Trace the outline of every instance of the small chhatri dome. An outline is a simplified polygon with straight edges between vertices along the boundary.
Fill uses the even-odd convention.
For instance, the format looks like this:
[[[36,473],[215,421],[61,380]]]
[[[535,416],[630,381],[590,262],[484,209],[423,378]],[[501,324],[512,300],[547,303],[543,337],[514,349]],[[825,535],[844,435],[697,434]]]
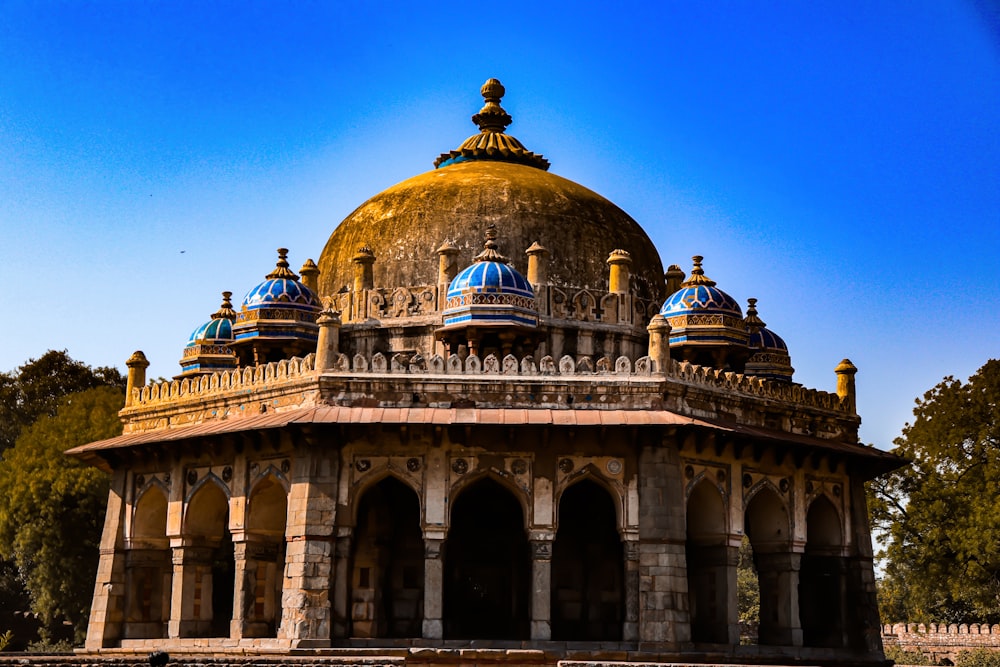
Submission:
[[[250,290],[244,298],[233,329],[235,339],[233,346],[243,364],[258,364],[293,356],[303,356],[314,350],[318,335],[316,320],[322,307],[317,295],[299,280],[298,276],[290,270],[287,258],[288,249],[278,248],[279,259],[274,270],[267,275],[265,281]]]
[[[791,364],[787,346],[782,338],[770,330],[766,328],[766,324],[758,315],[756,307],[757,298],[748,299],[747,315],[745,321],[749,334],[749,344],[751,355],[746,364],[745,373],[752,375],[785,382],[791,382],[794,370]]]
[[[508,259],[500,253],[496,242],[497,228],[493,224],[487,228],[484,250],[477,255],[473,264],[457,274],[448,287],[446,307],[443,314],[445,330],[457,327],[477,326],[496,327],[537,327],[537,315],[532,287],[525,277],[507,263]]]
[[[278,248],[279,259],[274,270],[266,275],[266,280],[249,291],[242,301],[242,310],[252,310],[279,305],[283,307],[307,311],[319,310],[320,304],[317,296],[299,280],[299,276],[289,269],[287,258],[288,249],[284,248]]]
[[[232,292],[226,291],[222,293],[223,300],[219,310],[212,314],[210,320],[199,327],[191,334],[185,347],[181,361],[182,372],[179,377],[184,377],[214,372],[220,370],[235,368],[237,364],[237,358],[230,346],[234,339],[233,324],[237,315],[232,306],[231,300]]]
[[[485,100],[485,104],[479,112],[471,118],[479,126],[481,133],[468,138],[458,149],[439,155],[434,164],[437,169],[468,160],[486,160],[516,163],[547,170],[550,164],[545,158],[526,150],[518,140],[503,131],[512,123],[512,118],[499,104],[506,91],[500,81],[492,77],[481,87],[481,93]]]
[[[742,318],[743,314],[736,300],[725,292],[716,287],[716,282],[705,276],[702,266],[703,256],[696,255],[692,258],[694,267],[689,278],[681,284],[681,289],[667,298],[660,311],[663,316],[668,318],[675,315],[696,313],[705,314],[719,314]]]
[[[690,277],[682,283],[680,289],[666,299],[660,311],[671,327],[669,348],[677,350],[681,359],[703,365],[741,371],[748,354],[748,333],[741,308],[731,296],[717,287],[715,282],[705,275],[702,266],[703,257],[695,255],[693,259],[693,267]]]

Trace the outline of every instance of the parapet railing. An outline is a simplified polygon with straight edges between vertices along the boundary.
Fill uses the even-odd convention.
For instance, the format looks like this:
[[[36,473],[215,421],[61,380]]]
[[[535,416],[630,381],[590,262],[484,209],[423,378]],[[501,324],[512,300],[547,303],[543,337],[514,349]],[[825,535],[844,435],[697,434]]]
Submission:
[[[923,623],[897,623],[883,625],[883,634],[888,635],[914,634],[931,635],[1000,635],[1000,624],[976,623],[967,624]]]
[[[205,376],[156,383],[133,389],[131,407],[198,398],[239,390],[245,392],[264,389],[323,373],[344,373],[364,375],[416,375],[558,377],[654,377],[653,362],[647,355],[633,361],[624,355],[614,360],[603,356],[595,362],[589,357],[574,358],[565,354],[558,361],[548,355],[536,362],[530,355],[518,361],[512,354],[501,358],[491,354],[482,359],[473,354],[461,359],[458,355],[424,357],[398,353],[388,357],[380,352],[368,357],[357,353],[351,358],[342,353],[334,356],[331,368],[319,372],[315,366],[315,354],[254,366],[216,372]],[[803,387],[798,385],[673,360],[669,360],[662,372],[666,378],[691,385],[796,403],[800,405],[848,413],[852,410],[837,394]]]

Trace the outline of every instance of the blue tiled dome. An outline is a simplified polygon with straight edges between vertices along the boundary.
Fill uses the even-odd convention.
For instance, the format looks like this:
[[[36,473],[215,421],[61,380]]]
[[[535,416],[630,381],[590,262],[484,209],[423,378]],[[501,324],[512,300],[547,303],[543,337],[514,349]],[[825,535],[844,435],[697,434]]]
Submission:
[[[748,300],[747,315],[745,320],[749,333],[749,346],[751,355],[746,364],[745,373],[782,382],[791,382],[794,372],[787,346],[782,338],[767,328],[765,323],[758,316],[755,297]]]
[[[470,291],[485,293],[504,293],[515,294],[529,298],[534,298],[533,289],[526,279],[517,271],[509,265],[496,261],[481,261],[473,264],[462,271],[451,281],[447,293],[448,298],[459,296]]]
[[[537,327],[537,319],[533,289],[525,277],[508,264],[507,259],[498,252],[496,242],[497,228],[492,224],[488,229],[485,248],[475,259],[474,263],[460,272],[450,283],[446,297],[446,305],[443,315],[445,329],[472,326],[503,327]]]
[[[236,367],[236,357],[230,345],[235,341],[233,323],[237,316],[230,301],[231,292],[222,292],[223,301],[218,311],[212,314],[211,319],[196,329],[187,340],[180,364],[182,368],[181,377],[203,374]]]
[[[703,347],[726,347],[735,353],[737,348],[745,350],[748,340],[748,334],[740,306],[730,295],[717,287],[715,282],[705,275],[701,265],[702,256],[693,257],[694,264],[690,277],[681,284],[681,288],[668,297],[659,311],[671,326],[670,347],[698,346]]]
[[[749,345],[752,348],[758,348],[770,350],[775,350],[788,351],[787,345],[782,338],[767,328],[763,328],[750,334]]]
[[[251,289],[244,298],[242,304],[248,310],[277,306],[313,311],[321,307],[317,297],[310,289],[294,278],[280,277],[268,277],[268,279]]]
[[[188,345],[193,345],[205,343],[225,343],[233,340],[232,321],[226,318],[219,318],[210,320],[196,329],[189,338]]]

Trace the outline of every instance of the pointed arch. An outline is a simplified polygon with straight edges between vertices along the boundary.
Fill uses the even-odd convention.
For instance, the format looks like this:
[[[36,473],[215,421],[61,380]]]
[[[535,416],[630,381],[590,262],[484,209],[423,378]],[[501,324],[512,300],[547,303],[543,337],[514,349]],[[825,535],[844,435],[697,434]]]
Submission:
[[[135,545],[140,542],[147,543],[155,543],[156,548],[166,548],[166,527],[168,499],[166,490],[157,479],[149,482],[139,495],[135,503],[132,522],[132,540]]]
[[[237,571],[238,587],[236,593],[241,599],[242,615],[242,636],[247,637],[276,637],[281,614],[281,600],[285,554],[285,533],[288,506],[286,485],[273,468],[269,467],[255,482],[248,496],[242,561],[238,564]]]
[[[618,524],[618,510],[615,495],[592,475],[579,477],[561,491],[558,501],[557,523],[558,528],[552,550],[551,622],[553,640],[574,641],[617,641],[621,639],[625,617],[624,600],[624,578],[625,574],[624,551]]]
[[[588,481],[595,484],[605,490],[609,495],[615,510],[615,525],[619,535],[623,535],[626,528],[626,522],[625,495],[622,489],[614,484],[603,475],[595,464],[591,462],[581,467],[570,475],[557,487],[554,500],[556,507],[560,506],[562,496],[571,488],[580,483]],[[555,520],[555,526],[558,531],[559,524],[558,511]]]
[[[131,525],[131,531],[125,565],[125,593],[123,634],[125,638],[149,639],[166,637],[166,622],[169,616],[171,569],[171,554],[166,532],[168,501],[166,490],[160,482],[154,478],[143,488],[135,502]]]
[[[422,490],[413,480],[386,466],[378,470],[372,471],[357,481],[350,495],[348,513],[350,524],[356,526],[361,502],[369,490],[390,478],[402,484],[411,490],[415,495],[418,505],[420,521],[422,522],[424,514],[424,505],[422,495]]]
[[[759,595],[759,622],[757,634],[758,643],[765,645],[786,645],[792,643],[794,630],[798,625],[798,619],[794,609],[796,587],[792,581],[790,545],[790,519],[788,510],[777,489],[766,480],[753,489],[744,511],[744,527],[753,553],[752,560],[758,581]]]
[[[190,555],[185,556],[184,599],[198,601],[190,612],[190,621],[184,624],[183,635],[193,637],[226,637],[230,635],[235,593],[235,564],[233,539],[229,527],[229,490],[215,474],[208,474],[196,484],[189,495],[184,514],[183,529],[184,538],[191,546],[185,548]]]
[[[422,633],[424,580],[424,551],[419,497],[410,484],[391,474],[386,474],[378,481],[367,486],[356,502],[355,527],[350,569],[350,584],[351,636],[367,638],[386,637],[420,637]]]
[[[845,599],[846,563],[843,557],[843,535],[841,515],[832,501],[825,494],[819,494],[810,504],[806,517],[807,540],[800,567],[799,606],[804,645],[814,647],[837,648],[845,645]]]
[[[527,518],[531,516],[531,508],[529,499],[525,491],[515,484],[509,479],[492,470],[478,470],[464,475],[452,485],[447,508],[447,518],[449,527],[452,522],[453,509],[456,503],[469,488],[485,482],[491,482],[505,489],[520,506],[522,522],[527,526]]]
[[[443,606],[445,639],[527,639],[529,635],[529,596],[530,564],[523,499],[506,484],[491,475],[483,475],[461,487],[450,507],[450,521],[445,550]]]
[[[738,634],[733,628],[733,600],[735,596],[735,577],[730,576],[730,550],[728,546],[728,515],[725,498],[716,485],[703,478],[695,482],[688,497],[686,512],[686,558],[692,641],[723,644],[732,642]]]

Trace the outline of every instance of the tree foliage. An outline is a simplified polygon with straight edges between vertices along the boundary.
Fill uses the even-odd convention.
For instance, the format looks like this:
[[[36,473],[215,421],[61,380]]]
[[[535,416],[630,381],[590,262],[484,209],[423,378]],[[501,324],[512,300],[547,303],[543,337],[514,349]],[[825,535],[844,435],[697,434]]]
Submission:
[[[117,414],[124,402],[123,392],[117,388],[99,387],[64,397],[58,404],[54,416],[44,416],[23,431],[13,447],[4,452],[0,467],[0,496],[6,500],[0,506],[0,556],[13,562],[30,596],[32,608],[43,623],[42,639],[50,639],[53,629],[68,621],[73,624],[78,640],[83,639],[96,572],[99,544],[108,489],[108,480],[105,474],[62,454],[70,447],[120,434],[121,426]]]
[[[872,483],[872,516],[876,527],[887,539],[885,572],[880,596],[886,621],[941,622],[1000,622],[1000,512],[996,512],[996,498],[1000,496],[1000,360],[990,360],[965,383],[948,376],[916,402],[914,423],[905,425],[901,436],[895,440],[897,453],[911,460],[912,464]]]
[[[53,415],[61,398],[69,394],[100,386],[125,387],[125,380],[117,369],[109,367],[93,368],[68,356],[67,352],[50,350],[37,359],[31,359],[14,371],[0,374],[0,453],[12,446],[23,429],[29,426],[43,415]]]

